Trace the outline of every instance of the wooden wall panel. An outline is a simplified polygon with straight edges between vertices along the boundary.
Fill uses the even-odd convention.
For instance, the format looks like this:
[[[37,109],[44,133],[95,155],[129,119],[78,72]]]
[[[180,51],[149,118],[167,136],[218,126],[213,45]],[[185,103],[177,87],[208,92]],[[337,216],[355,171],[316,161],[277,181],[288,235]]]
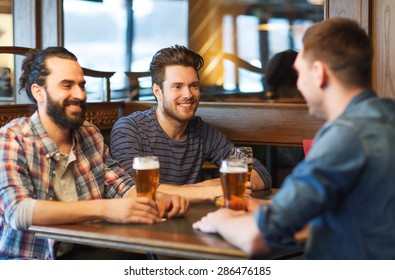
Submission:
[[[94,124],[103,132],[109,132],[116,121],[119,117],[123,115],[122,110],[124,102],[114,102],[110,103],[87,103],[87,112],[86,119]],[[0,127],[6,124],[12,120],[19,117],[24,117],[32,115],[36,109],[36,105],[30,104],[17,104],[15,105],[0,105]]]
[[[242,144],[272,145],[285,146],[302,146],[302,139],[312,139],[319,128],[323,125],[323,121],[317,119],[309,115],[306,104],[287,104],[265,103],[244,103],[240,104],[232,103],[210,102],[201,102],[197,111],[196,115],[201,117],[205,121],[209,123],[225,134],[231,140],[235,143]],[[157,102],[140,102],[133,101],[125,103],[124,112],[125,116],[135,111],[143,111],[153,106]]]
[[[373,68],[372,83],[373,87],[377,92],[379,96],[386,97],[395,98],[395,18],[395,1],[391,0],[375,0],[372,9],[372,40],[374,51]]]
[[[321,126],[323,122],[309,115],[306,104],[285,104],[265,103],[257,104],[251,103],[239,104],[235,104],[212,102],[214,103],[202,103],[199,107],[197,114],[204,120],[212,125],[229,137],[235,143],[248,144],[290,146],[301,146],[303,139],[312,139]]]
[[[35,105],[24,105],[16,104],[10,105],[6,104],[8,105],[0,105],[0,127],[4,126],[6,124],[12,120],[16,118],[29,116],[33,114],[35,110]]]
[[[209,123],[221,131],[235,143],[265,145],[294,146],[302,146],[302,139],[312,139],[324,122],[309,115],[306,104],[246,103],[242,104],[214,102],[201,102],[196,115],[200,116],[203,120]],[[95,103],[88,103],[86,119],[96,125],[104,134],[108,134],[118,118],[136,111],[144,111],[157,104],[154,102],[145,102],[131,101],[129,102]],[[30,116],[35,110],[35,105],[0,105],[0,127],[17,117]]]
[[[11,14],[12,12],[12,1],[10,0],[0,0],[0,13]]]
[[[344,17],[353,19],[360,23],[363,28],[369,33],[370,33],[369,15],[370,11],[371,2],[372,0],[328,0],[326,3],[327,7],[326,8],[328,18],[333,17]]]

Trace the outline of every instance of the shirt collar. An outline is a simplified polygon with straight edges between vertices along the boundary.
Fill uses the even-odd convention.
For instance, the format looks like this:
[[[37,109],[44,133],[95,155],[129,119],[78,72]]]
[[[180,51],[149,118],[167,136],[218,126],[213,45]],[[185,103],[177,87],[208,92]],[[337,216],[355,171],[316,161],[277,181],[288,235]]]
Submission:
[[[36,111],[30,118],[31,126],[34,133],[38,139],[42,142],[42,146],[46,155],[47,158],[50,158],[58,154],[58,149],[54,142],[53,141],[49,136],[42,123],[39,117],[38,111]]]
[[[376,97],[376,94],[370,89],[368,89],[361,92],[361,93],[354,97],[351,101],[347,106],[345,110],[346,111],[347,111],[354,106],[363,101],[370,98]]]

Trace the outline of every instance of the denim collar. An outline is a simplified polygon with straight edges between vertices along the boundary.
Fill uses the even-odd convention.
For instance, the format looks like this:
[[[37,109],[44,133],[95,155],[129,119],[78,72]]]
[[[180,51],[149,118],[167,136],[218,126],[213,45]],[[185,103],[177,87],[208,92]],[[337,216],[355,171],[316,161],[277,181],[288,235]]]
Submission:
[[[347,106],[345,110],[345,112],[347,111],[354,106],[363,101],[370,98],[376,97],[376,95],[374,91],[370,89],[368,89],[361,92],[361,93],[354,97],[351,101]]]

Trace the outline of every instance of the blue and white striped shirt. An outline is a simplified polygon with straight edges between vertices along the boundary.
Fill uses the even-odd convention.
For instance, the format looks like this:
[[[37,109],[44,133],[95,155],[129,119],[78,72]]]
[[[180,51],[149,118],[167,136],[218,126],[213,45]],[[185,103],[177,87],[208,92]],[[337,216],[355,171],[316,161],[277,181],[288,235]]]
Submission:
[[[120,163],[129,174],[132,174],[133,159],[135,156],[152,155],[158,156],[160,163],[160,183],[175,184],[175,185],[192,184],[201,181],[200,174],[203,163],[207,161],[219,166],[222,160],[228,157],[231,149],[234,145],[228,140],[226,136],[205,122],[198,115],[189,121],[186,132],[187,136],[185,141],[181,142],[174,141],[164,132],[159,123],[155,113],[157,105],[148,110],[136,112],[121,118],[115,124],[111,132],[111,137],[110,148],[112,157],[120,162]],[[265,168],[258,160],[254,159],[253,168],[258,172],[265,184],[266,188],[271,187],[271,176]]]

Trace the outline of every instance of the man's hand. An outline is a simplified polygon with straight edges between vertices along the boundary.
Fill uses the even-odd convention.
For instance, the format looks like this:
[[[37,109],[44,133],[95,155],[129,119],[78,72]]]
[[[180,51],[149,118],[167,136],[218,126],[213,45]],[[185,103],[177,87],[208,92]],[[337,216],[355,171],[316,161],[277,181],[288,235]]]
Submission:
[[[222,236],[225,240],[239,248],[250,255],[260,254],[269,252],[270,250],[265,243],[259,230],[253,218],[252,214],[244,211],[237,211],[223,208],[208,214],[193,224],[193,228],[206,233],[217,233]]]
[[[245,200],[246,210],[249,212],[253,212],[262,204],[266,205],[270,205],[271,204],[271,200],[259,199],[257,199],[249,197],[250,198],[245,198]]]
[[[189,201],[185,198],[178,195],[171,195],[163,193],[157,192],[156,194],[157,200],[157,204],[160,218],[161,217],[165,217],[170,218],[184,216],[186,215],[189,209]]]
[[[219,227],[226,221],[231,219],[245,214],[245,212],[243,211],[237,211],[224,208],[222,208],[214,212],[209,213],[198,221],[193,224],[193,228],[201,231],[207,233],[218,233],[218,227]]]
[[[133,198],[127,197],[129,198],[113,199],[103,200],[104,204],[103,211],[104,220],[111,222],[120,223],[146,223],[148,224],[160,221],[159,214],[156,203],[151,199],[144,197],[139,197]]]

